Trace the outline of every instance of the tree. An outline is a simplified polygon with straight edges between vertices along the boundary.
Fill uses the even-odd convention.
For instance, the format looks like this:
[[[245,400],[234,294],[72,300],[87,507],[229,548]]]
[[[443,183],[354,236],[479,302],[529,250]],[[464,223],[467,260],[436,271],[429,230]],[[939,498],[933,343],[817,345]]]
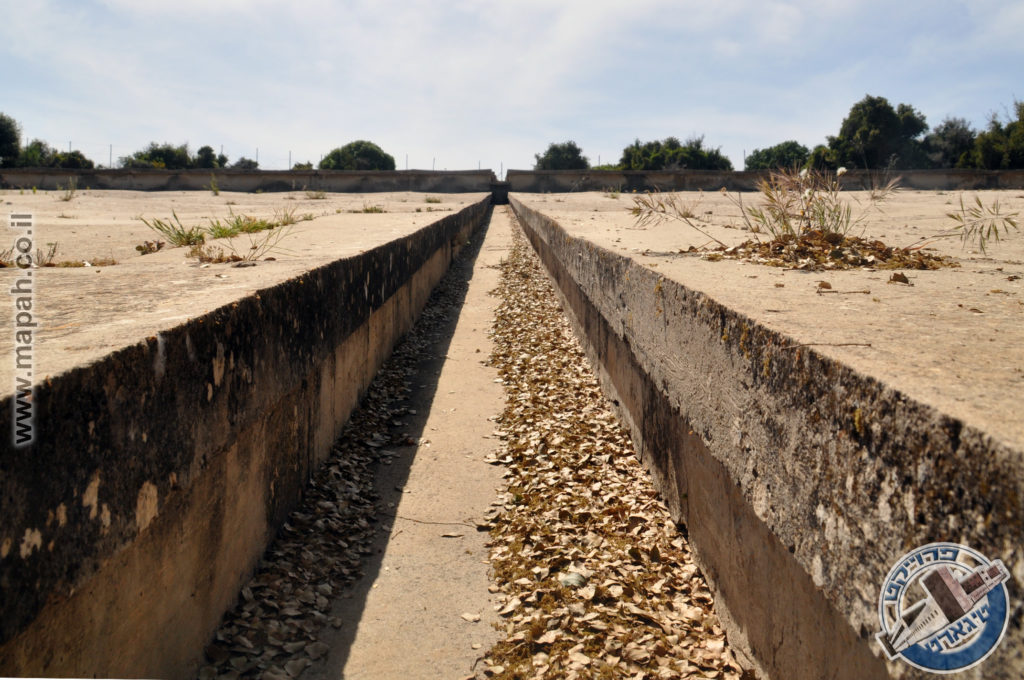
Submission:
[[[185,169],[193,166],[193,160],[189,153],[187,144],[176,146],[168,143],[160,144],[152,141],[147,148],[136,152],[131,156],[119,158],[122,167],[147,168]]]
[[[34,139],[21,150],[16,164],[20,167],[49,167],[73,169],[92,169],[94,165],[93,161],[85,157],[81,150],[76,150],[65,152],[59,151],[48,145],[44,140]]]
[[[864,99],[854,104],[848,115],[843,121],[838,136],[828,138],[834,162],[845,166],[869,168],[884,168],[888,167],[905,168],[922,167],[928,163],[919,137],[928,129],[925,117],[909,105],[901,104],[894,110],[886,98],[867,95]]]
[[[765,149],[756,149],[747,156],[745,163],[745,170],[773,170],[781,168],[790,168],[802,166],[806,163],[810,155],[808,148],[793,140],[789,140]]]
[[[20,153],[17,160],[17,165],[23,167],[48,167],[52,165],[55,156],[57,152],[44,141],[39,139],[33,139],[30,143],[23,148]]]
[[[807,167],[821,171],[828,170],[835,170],[839,167],[835,159],[835,153],[827,146],[819,144],[811,151],[806,163]]]
[[[977,133],[964,118],[947,117],[924,138],[923,142],[925,153],[931,166],[939,168],[967,167],[970,163],[970,155],[975,143]]]
[[[625,170],[676,170],[681,169],[724,170],[731,171],[733,168],[730,160],[721,153],[720,148],[704,148],[704,136],[690,137],[685,143],[681,143],[677,137],[669,137],[664,140],[641,143],[639,139],[624,149],[620,164]]]
[[[395,170],[395,161],[393,157],[385,152],[377,145],[371,142],[363,140],[357,140],[331,150],[319,163],[319,169],[347,170],[354,171],[379,170]]]
[[[254,170],[258,169],[258,162],[243,156],[230,166],[232,169],[249,170]]]
[[[218,160],[212,147],[208,145],[204,145],[198,149],[194,161],[194,166],[198,168],[214,169],[220,167]]]
[[[93,161],[85,157],[83,153],[77,149],[69,152],[58,152],[52,157],[51,166],[54,167],[72,169],[93,169],[94,165]]]
[[[582,155],[582,149],[572,140],[561,143],[551,143],[543,154],[535,154],[535,170],[585,170],[590,168],[588,159]]]
[[[21,130],[19,124],[11,117],[0,112],[0,167],[12,167],[16,164],[20,151]]]
[[[1017,119],[1002,123],[996,114],[992,114],[987,130],[978,134],[973,148],[970,154],[970,166],[986,169],[1024,169],[1024,101],[1014,101],[1014,108]]]
[[[313,164],[310,162],[301,163],[303,162],[298,162],[293,165],[292,170],[297,171],[313,170]]]

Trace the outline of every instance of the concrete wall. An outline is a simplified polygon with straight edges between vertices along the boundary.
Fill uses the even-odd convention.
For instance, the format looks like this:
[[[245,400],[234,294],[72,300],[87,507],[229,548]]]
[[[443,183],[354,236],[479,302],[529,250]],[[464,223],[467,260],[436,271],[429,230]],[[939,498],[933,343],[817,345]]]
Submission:
[[[759,179],[766,176],[766,172],[733,172],[690,170],[678,171],[538,171],[508,170],[506,178],[511,192],[560,193],[578,191],[606,191],[612,189],[623,191],[716,191],[724,187],[731,191],[754,191]],[[900,187],[913,189],[933,190],[1024,189],[1024,170],[998,171],[968,170],[909,170],[894,173],[901,178]],[[861,170],[850,170],[841,180],[845,189],[871,188],[873,179],[878,182],[879,174]]]
[[[116,190],[208,190],[213,176],[221,191],[256,192],[272,192],[310,190],[357,193],[404,191],[444,193],[466,193],[490,191],[495,177],[491,170],[467,171],[423,171],[419,170],[355,172],[326,170],[294,171],[198,170],[121,169],[101,170],[73,170],[50,168],[0,169],[0,188],[39,189],[54,190],[68,187],[74,177],[79,189]]]
[[[983,666],[985,679],[1024,677],[1024,602],[1023,451],[1010,449],[973,428],[785,337],[620,255],[574,237],[549,218],[521,204],[513,195],[509,200],[557,286],[578,333],[674,518],[686,525],[697,558],[716,595],[716,604],[733,646],[768,678],[783,679],[926,677],[903,664],[882,662],[876,641],[878,596],[893,558],[921,545],[949,538],[950,517],[955,517],[960,541],[1006,563],[1012,572],[1010,625],[1005,640]],[[957,677],[983,677],[976,668]]]
[[[16,451],[8,439],[0,443],[0,613],[0,676],[194,677],[204,646],[281,523],[300,498],[309,475],[322,460],[396,340],[408,330],[466,237],[487,217],[488,201],[481,201],[403,238],[308,272],[118,351],[98,362],[55,377],[35,387],[37,443]],[[9,397],[0,410],[12,409]]]

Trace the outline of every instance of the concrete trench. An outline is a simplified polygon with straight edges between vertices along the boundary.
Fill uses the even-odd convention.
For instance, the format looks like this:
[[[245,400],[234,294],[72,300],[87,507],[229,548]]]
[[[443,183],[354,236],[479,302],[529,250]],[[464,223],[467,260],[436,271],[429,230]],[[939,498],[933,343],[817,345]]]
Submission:
[[[1020,565],[1021,527],[1019,452],[1009,445],[911,398],[892,387],[812,351],[777,351],[799,343],[764,327],[697,290],[689,289],[628,257],[589,242],[512,194],[511,203],[552,278],[591,360],[675,519],[688,527],[699,564],[711,583],[732,645],[763,676],[775,678],[848,678],[927,677],[899,661],[883,661],[876,642],[878,589],[892,557],[950,534],[944,523],[951,516],[963,518],[960,540],[1010,564]],[[1018,601],[1010,611],[1007,635],[984,664],[960,673],[962,677],[1019,678],[1022,667],[1022,606]],[[944,508],[940,513],[909,512],[897,518],[878,502],[877,480],[888,475],[901,479],[908,493],[917,492]],[[820,502],[837,506],[837,495],[845,499],[838,511],[862,538],[839,534],[823,520]],[[952,468],[969,478],[954,501],[944,471]],[[859,413],[872,413],[870,431],[858,419]],[[862,493],[850,496],[850,483]]]
[[[480,577],[487,570],[443,556],[454,547],[478,566],[487,560],[485,538],[475,527],[497,477],[484,462],[497,395],[486,390],[489,375],[483,367],[471,380],[445,374],[445,360],[466,360],[444,345],[456,337],[454,316],[466,299],[446,302],[451,317],[435,323],[429,359],[392,377],[401,388],[357,439],[365,444],[374,428],[387,428],[389,439],[368,447],[376,457],[359,471],[337,468],[336,475],[375,480],[382,504],[398,510],[362,536],[367,552],[345,569],[367,574],[322,608],[297,588],[286,594],[320,613],[311,625],[324,631],[324,650],[308,630],[289,668],[283,657],[254,673],[238,643],[214,633],[223,611],[253,602],[243,589],[270,540],[300,502],[306,480],[328,460],[328,453],[397,339],[411,329],[430,292],[467,243],[471,254],[456,266],[464,284],[473,283],[473,264],[494,266],[507,244],[470,235],[489,219],[487,206],[478,203],[418,236],[420,247],[390,245],[359,258],[357,271],[328,267],[233,311],[221,311],[172,335],[133,346],[102,363],[77,370],[39,392],[40,408],[68,422],[32,461],[4,449],[4,494],[39,500],[5,521],[4,534],[21,536],[37,525],[51,532],[77,526],[82,533],[60,558],[44,565],[41,551],[6,549],[3,558],[4,617],[0,632],[0,669],[5,675],[159,677],[299,677],[485,677],[476,663],[495,642],[496,599]],[[818,535],[773,505],[769,520],[724,453],[729,437],[716,423],[687,417],[683,388],[652,359],[656,351],[605,302],[626,295],[637,314],[649,312],[639,292],[656,284],[658,276],[570,236],[555,222],[515,200],[511,204],[548,273],[605,389],[676,522],[687,527],[699,565],[713,590],[732,649],[745,668],[770,678],[924,677],[879,658],[858,592],[878,579],[879,554],[824,583],[811,558],[837,548],[805,536]],[[198,353],[212,370],[180,391],[210,396],[210,428],[142,428],[155,411],[178,408],[155,397],[154,356],[166,356],[166,374]],[[856,387],[858,401],[887,405],[892,422],[935,422],[934,413],[808,352],[787,370],[781,353],[776,396],[797,401],[799,377],[815,370]],[[700,308],[683,333],[746,336],[747,321],[679,289],[673,293]],[[940,428],[952,442],[950,465],[961,446],[996,453],[978,483],[1014,474],[1002,462],[1014,456],[978,433],[943,421]],[[286,329],[332,304],[355,310],[340,326],[328,321],[326,346],[292,346]],[[176,453],[118,473],[104,462],[105,438],[145,461],[134,434],[145,429]],[[1023,645],[1019,605],[1004,644],[984,668],[963,677],[1019,677]],[[278,316],[283,322],[275,341],[290,349],[268,362],[241,338],[258,337]],[[63,483],[39,478],[39,461],[57,468],[69,443],[80,441],[82,454]],[[443,445],[458,452],[454,460],[437,460],[431,427],[447,428],[469,408],[464,389],[476,410]],[[472,488],[445,486],[445,465],[483,470]],[[409,589],[433,591],[434,603],[414,613],[407,609]],[[250,392],[254,370],[281,386],[273,397]],[[106,508],[88,495],[94,479],[118,489]],[[435,606],[476,611],[480,620],[438,620]],[[447,572],[464,588],[435,588],[423,574]],[[216,664],[199,653],[212,637],[224,643]],[[352,625],[371,611],[391,613],[362,631]],[[485,319],[474,318],[462,332],[484,334]],[[1000,541],[1019,535],[1016,523],[1001,528]],[[427,389],[409,400],[409,378]],[[417,479],[428,460],[436,468],[431,478]],[[440,499],[467,495],[454,510]],[[129,384],[150,396],[135,404]],[[415,556],[427,555],[434,564],[424,569]],[[407,539],[408,554],[389,548]],[[799,389],[815,391],[814,380],[805,380]],[[365,275],[380,286],[360,286]],[[903,442],[920,435],[908,427]],[[1003,545],[983,545],[997,556]],[[204,451],[190,460],[182,451]],[[117,516],[136,518],[119,526]]]
[[[0,577],[3,616],[0,622],[0,672],[7,675],[189,678],[196,673],[202,649],[267,545],[301,497],[306,480],[321,463],[396,340],[406,333],[452,260],[489,213],[485,199],[402,238],[288,280],[35,386],[34,400],[38,421],[46,424],[32,448],[15,449],[10,438],[2,443],[3,544]]]

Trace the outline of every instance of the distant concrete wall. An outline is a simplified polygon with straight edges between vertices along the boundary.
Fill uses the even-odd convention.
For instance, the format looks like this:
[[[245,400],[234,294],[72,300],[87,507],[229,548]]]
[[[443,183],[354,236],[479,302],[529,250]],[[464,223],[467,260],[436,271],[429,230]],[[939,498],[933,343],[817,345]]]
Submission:
[[[0,676],[156,677],[194,678],[203,648],[279,526],[299,500],[309,475],[326,457],[334,440],[397,339],[408,331],[468,234],[485,220],[489,201],[481,201],[403,238],[288,280],[35,386],[36,444],[18,451],[6,437],[0,451]],[[11,413],[11,397],[0,402],[0,412]]]
[[[710,582],[731,644],[765,675],[776,680],[932,677],[900,663],[883,662],[874,635],[879,629],[876,602],[893,559],[914,548],[953,537],[992,558],[1001,558],[1011,571],[1010,625],[1002,644],[982,666],[957,677],[1013,679],[1024,677],[1024,453],[992,440],[989,436],[764,326],[621,255],[575,237],[552,220],[511,196],[509,200],[562,296],[577,331],[674,518],[686,526],[701,569]]]
[[[160,191],[165,190],[208,190],[213,176],[220,190],[244,192],[276,192],[305,190],[356,193],[407,191],[445,193],[489,192],[495,177],[491,170],[467,171],[424,171],[420,170],[355,172],[326,170],[302,171],[251,171],[226,169],[208,170],[113,169],[107,170],[71,170],[52,168],[0,169],[0,188],[10,188],[55,190],[69,187],[70,178],[75,178],[79,189]]]
[[[562,193],[578,191],[605,191],[609,190],[630,191],[717,191],[724,187],[730,191],[755,191],[758,182],[767,172],[731,172],[694,170],[672,171],[619,171],[591,170],[537,171],[509,170],[506,177],[510,191],[529,193]],[[909,170],[896,172],[893,176],[900,177],[900,186],[909,189],[931,190],[1024,189],[1024,170],[998,171],[968,170]],[[880,174],[861,170],[852,170],[843,176],[842,183],[845,189],[871,188],[873,179],[878,183]]]

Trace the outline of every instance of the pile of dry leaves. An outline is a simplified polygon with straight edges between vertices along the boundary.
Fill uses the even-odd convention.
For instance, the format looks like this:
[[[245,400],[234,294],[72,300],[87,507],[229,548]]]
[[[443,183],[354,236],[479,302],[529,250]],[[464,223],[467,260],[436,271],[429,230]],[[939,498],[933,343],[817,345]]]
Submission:
[[[504,443],[496,462],[507,465],[507,489],[491,517],[491,559],[494,576],[505,603],[499,614],[504,617],[506,637],[484,656],[484,675],[503,678],[741,678],[714,611],[711,595],[692,557],[685,537],[677,530],[604,398],[585,357],[557,303],[553,289],[523,237],[517,231],[514,248],[503,267],[493,360],[504,382],[508,402],[498,432]]]
[[[738,259],[771,266],[811,270],[841,270],[858,268],[930,270],[960,266],[953,258],[924,252],[920,249],[890,247],[880,240],[868,240],[858,237],[844,236],[835,232],[812,230],[798,235],[783,235],[771,241],[748,240],[736,246],[721,246],[703,251],[692,247],[686,252],[700,252],[708,261],[725,258]]]

